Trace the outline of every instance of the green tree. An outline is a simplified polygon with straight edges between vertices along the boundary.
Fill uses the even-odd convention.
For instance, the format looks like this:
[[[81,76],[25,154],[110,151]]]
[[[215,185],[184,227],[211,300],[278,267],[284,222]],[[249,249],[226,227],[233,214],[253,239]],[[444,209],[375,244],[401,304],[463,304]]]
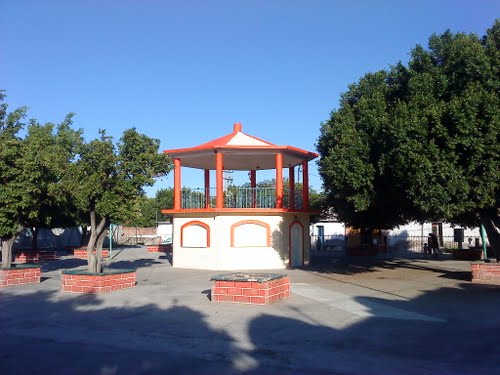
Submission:
[[[74,157],[74,150],[76,142],[80,136],[80,132],[70,129],[72,114],[68,115],[55,131],[56,126],[51,123],[40,125],[34,119],[27,125],[21,122],[25,115],[27,108],[20,108],[11,113],[7,113],[7,104],[3,102],[0,108],[0,237],[2,241],[2,268],[9,268],[12,263],[12,246],[16,237],[24,227],[36,228],[43,227],[49,228],[60,224],[67,219],[65,211],[60,208],[67,198],[62,183],[64,171]],[[0,101],[4,100],[4,94],[0,91]],[[23,138],[19,135],[23,130],[26,134]]]
[[[500,80],[500,22],[498,19],[483,38],[470,34],[447,32],[430,37],[427,50],[419,45],[413,50],[407,67],[400,62],[388,70],[365,75],[342,95],[339,108],[331,113],[330,119],[322,124],[317,148],[321,156],[319,166],[325,189],[327,203],[332,206],[340,219],[353,226],[377,228],[388,228],[414,220],[439,220],[471,225],[483,224],[496,255],[500,259],[499,209],[500,163]]]
[[[87,248],[88,270],[93,273],[102,273],[102,245],[105,238],[106,230],[111,222],[126,222],[131,218],[137,217],[139,204],[144,196],[143,186],[151,186],[154,182],[154,177],[167,173],[170,169],[169,158],[164,154],[158,153],[159,140],[153,139],[137,132],[135,128],[124,131],[122,138],[115,147],[111,137],[107,136],[103,130],[100,131],[100,138],[93,140],[88,143],[82,144],[78,160],[72,166],[68,181],[76,205],[79,209],[87,212],[90,220],[91,234]]]

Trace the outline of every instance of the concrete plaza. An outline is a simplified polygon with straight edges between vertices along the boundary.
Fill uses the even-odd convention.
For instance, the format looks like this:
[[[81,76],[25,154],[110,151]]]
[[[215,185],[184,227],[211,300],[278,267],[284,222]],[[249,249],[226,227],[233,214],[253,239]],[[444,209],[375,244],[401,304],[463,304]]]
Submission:
[[[80,295],[60,292],[60,270],[86,265],[84,261],[65,256],[44,264],[41,284],[10,287],[0,289],[0,374],[86,374],[326,374],[500,374],[500,314],[500,287],[470,284],[470,263],[445,259],[364,259],[336,260],[326,257],[319,264],[303,269],[274,271],[287,274],[292,282],[292,297],[272,305],[264,306],[217,303],[209,301],[210,276],[221,272],[171,268],[169,255],[146,252],[145,247],[117,249],[108,265],[112,267],[138,268],[136,288],[100,295]]]

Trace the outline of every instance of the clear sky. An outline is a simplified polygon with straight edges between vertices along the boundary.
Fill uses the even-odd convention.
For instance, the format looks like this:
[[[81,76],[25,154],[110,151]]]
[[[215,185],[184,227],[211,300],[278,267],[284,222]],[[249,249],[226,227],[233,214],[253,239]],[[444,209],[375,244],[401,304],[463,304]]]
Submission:
[[[340,94],[363,75],[408,60],[409,53],[416,44],[426,45],[429,35],[447,30],[483,34],[500,15],[500,0],[325,1],[265,0],[196,1],[84,0],[0,0],[0,29],[2,33],[2,46],[0,50],[0,88],[6,89],[10,108],[26,105],[30,107],[29,116],[43,122],[60,122],[68,112],[76,112],[75,127],[84,129],[87,140],[96,137],[101,127],[117,139],[125,129],[134,126],[140,131],[161,140],[162,149],[194,146],[231,132],[233,122],[242,122],[244,132],[280,145],[291,145],[314,152],[321,123],[338,104]],[[183,169],[183,185],[194,187],[203,186],[203,172]],[[315,162],[310,163],[310,179],[313,187],[320,190],[321,184]],[[173,174],[161,179],[147,194],[153,195],[156,188],[173,186]]]

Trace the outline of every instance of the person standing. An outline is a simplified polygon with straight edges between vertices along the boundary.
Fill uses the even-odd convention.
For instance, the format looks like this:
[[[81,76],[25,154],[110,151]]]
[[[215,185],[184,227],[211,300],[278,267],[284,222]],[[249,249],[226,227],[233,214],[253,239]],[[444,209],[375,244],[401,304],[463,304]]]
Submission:
[[[438,256],[439,244],[438,240],[437,235],[433,233],[429,233],[428,241],[430,252],[430,254],[433,254],[436,259]]]

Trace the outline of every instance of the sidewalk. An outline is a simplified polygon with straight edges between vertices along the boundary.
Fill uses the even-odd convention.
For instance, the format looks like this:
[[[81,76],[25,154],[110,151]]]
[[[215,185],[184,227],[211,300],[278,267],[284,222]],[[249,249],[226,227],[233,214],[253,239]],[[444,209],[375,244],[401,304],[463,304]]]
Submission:
[[[172,268],[165,254],[147,253],[144,248],[128,248],[114,252],[111,267],[138,268],[136,288],[103,295],[74,295],[60,292],[60,269],[81,266],[86,262],[64,257],[58,261],[44,264],[43,283],[0,289],[0,371],[1,375],[23,374],[261,374],[500,374],[500,350],[497,343],[500,332],[500,319],[497,313],[500,302],[500,288],[471,284],[468,280],[469,262],[423,259],[359,260],[354,263],[331,262],[301,270],[275,270],[289,276],[292,283],[292,298],[267,306],[244,305],[209,302],[210,276],[219,272]]]

